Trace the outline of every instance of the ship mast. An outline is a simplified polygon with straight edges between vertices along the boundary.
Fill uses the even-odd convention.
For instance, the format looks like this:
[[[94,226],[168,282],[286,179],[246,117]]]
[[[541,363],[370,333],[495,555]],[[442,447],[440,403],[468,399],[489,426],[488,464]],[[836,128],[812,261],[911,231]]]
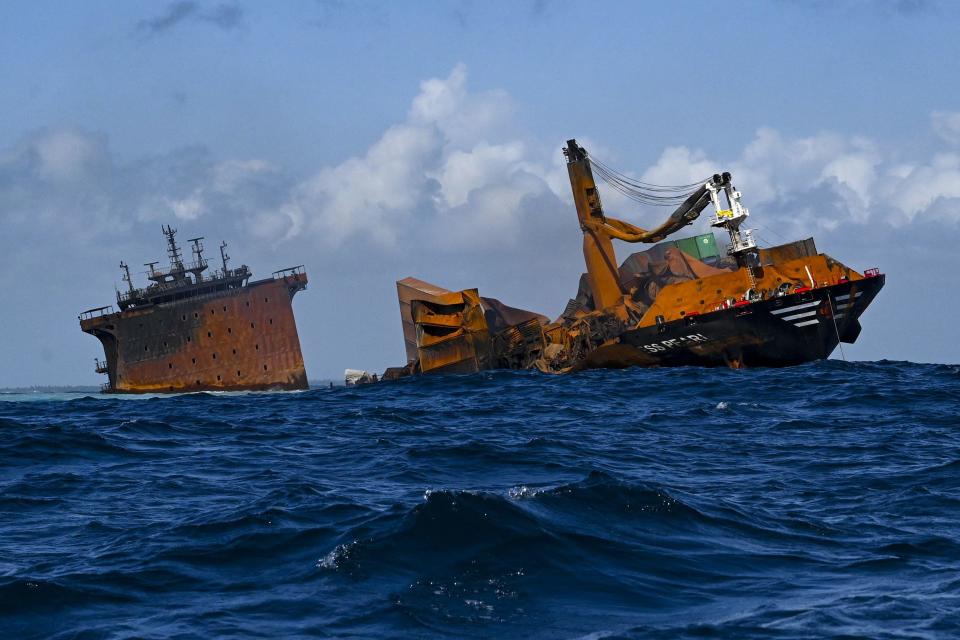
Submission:
[[[120,268],[124,271],[124,275],[122,276],[122,280],[128,284],[128,289],[131,294],[135,291],[131,277],[129,267],[124,261],[120,261]]]
[[[223,273],[225,276],[228,272],[228,261],[230,257],[225,250],[228,245],[225,241],[222,241],[220,248],[220,252],[222,261]]]
[[[202,243],[203,237],[198,237],[187,240],[193,244],[192,250],[194,258],[194,261],[189,270],[194,276],[195,283],[199,283],[203,281],[203,277],[202,272],[207,269],[207,263],[202,254],[204,247]]]
[[[183,280],[185,276],[184,274],[185,270],[180,249],[176,242],[175,237],[177,230],[167,225],[163,225],[162,230],[167,239],[169,262],[169,272],[175,281]]]

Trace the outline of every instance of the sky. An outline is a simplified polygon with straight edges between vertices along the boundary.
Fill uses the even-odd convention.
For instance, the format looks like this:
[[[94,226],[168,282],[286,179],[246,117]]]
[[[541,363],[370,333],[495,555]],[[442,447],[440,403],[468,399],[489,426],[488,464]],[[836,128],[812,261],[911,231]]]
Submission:
[[[98,384],[92,361],[103,354],[98,340],[79,331],[77,313],[113,302],[122,260],[134,266],[136,284],[146,284],[140,264],[165,258],[161,224],[176,226],[182,239],[205,235],[209,249],[226,240],[232,257],[263,278],[280,268],[304,263],[311,283],[293,302],[309,378],[340,379],[346,367],[378,371],[405,361],[394,281],[412,275],[451,289],[478,287],[481,293],[555,318],[575,293],[584,262],[561,149],[570,137],[617,170],[660,184],[688,183],[718,171],[731,171],[762,245],[814,236],[819,250],[859,270],[876,266],[888,275],[886,287],[862,319],[863,333],[843,351],[847,359],[960,363],[960,344],[950,320],[960,314],[960,296],[954,295],[960,234],[960,3],[925,0],[772,0],[764,2],[575,2],[567,0],[410,2],[295,1],[6,1],[0,4],[0,286],[5,304],[0,339],[0,386]],[[663,209],[636,207],[600,186],[607,213],[650,228],[665,216]],[[617,242],[621,260],[636,248]],[[689,235],[708,230],[705,215]]]

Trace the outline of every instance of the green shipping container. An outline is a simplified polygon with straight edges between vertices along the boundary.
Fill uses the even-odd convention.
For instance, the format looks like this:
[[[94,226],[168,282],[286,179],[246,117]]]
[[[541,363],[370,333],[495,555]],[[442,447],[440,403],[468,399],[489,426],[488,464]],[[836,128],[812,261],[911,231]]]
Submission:
[[[675,241],[675,245],[682,251],[692,257],[701,260],[718,256],[719,254],[715,237],[712,233],[708,233]]]
[[[719,255],[716,239],[712,233],[708,233],[696,237],[700,259],[715,257]]]
[[[698,246],[697,237],[688,237],[690,238],[685,238],[675,241],[677,247],[686,254],[696,259],[700,259],[699,247]]]

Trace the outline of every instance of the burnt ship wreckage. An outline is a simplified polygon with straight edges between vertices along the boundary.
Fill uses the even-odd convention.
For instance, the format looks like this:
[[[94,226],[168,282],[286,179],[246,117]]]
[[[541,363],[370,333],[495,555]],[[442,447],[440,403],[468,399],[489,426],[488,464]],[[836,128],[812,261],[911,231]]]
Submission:
[[[749,215],[728,173],[716,174],[698,183],[666,187],[635,180],[595,160],[572,139],[564,150],[579,225],[583,233],[583,251],[586,267],[578,292],[557,319],[508,306],[473,289],[452,291],[409,277],[397,283],[408,365],[388,369],[381,379],[431,373],[469,373],[492,368],[534,369],[557,373],[587,369],[638,366],[724,366],[733,368],[795,365],[829,357],[840,342],[853,343],[861,332],[860,317],[883,286],[886,278],[875,268],[859,272],[818,251],[812,238],[765,248],[758,247],[751,231],[742,227]],[[677,207],[664,223],[649,231],[605,214],[593,170],[612,188],[639,203]],[[711,228],[725,232],[729,242],[726,252],[719,251],[713,232],[675,241],[665,239],[690,224],[712,204]],[[612,240],[655,245],[618,264]]]
[[[203,238],[191,238],[193,262],[185,263],[175,237],[176,229],[164,226],[170,265],[167,270],[157,269],[157,262],[146,263],[149,286],[135,288],[127,264],[120,264],[128,290],[116,293],[118,312],[110,306],[91,309],[80,314],[80,329],[100,339],[106,359],[96,359],[96,371],[109,377],[102,390],[108,393],[176,392],[208,390],[306,390],[308,386],[292,305],[293,296],[307,287],[307,277],[302,265],[274,272],[271,278],[252,281],[249,267],[229,268],[225,242],[220,247],[222,268],[208,275],[209,265],[203,255]]]

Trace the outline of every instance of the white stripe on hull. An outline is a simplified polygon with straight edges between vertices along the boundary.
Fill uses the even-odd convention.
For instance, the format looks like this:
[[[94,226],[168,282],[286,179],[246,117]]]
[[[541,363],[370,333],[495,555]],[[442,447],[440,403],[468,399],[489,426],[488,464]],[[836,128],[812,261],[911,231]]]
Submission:
[[[850,294],[845,294],[843,295],[837,296],[835,299],[838,301],[846,300],[850,298]],[[853,297],[859,297],[863,294],[862,290],[861,292],[856,292]]]
[[[814,301],[782,308],[771,311],[772,314],[777,315],[800,309],[806,308],[818,305],[822,302],[819,299]]]
[[[788,316],[781,317],[782,320],[789,321],[801,318],[812,316],[816,314],[818,310],[814,309],[815,310],[798,313]]]

